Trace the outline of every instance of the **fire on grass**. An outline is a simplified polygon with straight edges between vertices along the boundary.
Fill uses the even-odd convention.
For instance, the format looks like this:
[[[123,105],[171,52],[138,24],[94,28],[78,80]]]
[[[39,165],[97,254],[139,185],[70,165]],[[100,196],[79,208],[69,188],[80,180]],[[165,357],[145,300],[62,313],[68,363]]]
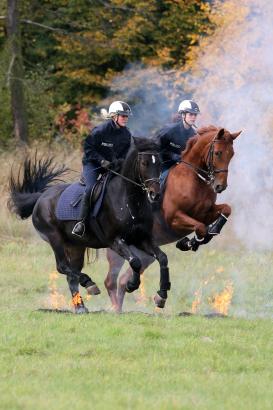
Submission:
[[[136,303],[143,306],[146,306],[147,300],[148,302],[148,297],[146,296],[145,283],[144,275],[142,274],[140,278],[141,282],[140,281],[139,293],[136,297]]]
[[[75,307],[73,305],[73,301],[68,302],[63,294],[59,292],[57,284],[58,274],[55,270],[49,274],[49,288],[50,294],[48,300],[49,307],[54,310],[61,310],[66,309],[70,306],[71,308]],[[91,295],[86,295],[85,300],[88,301],[91,299]],[[75,295],[78,296],[79,294]]]
[[[64,295],[63,295],[58,291],[57,284],[58,272],[54,271],[49,274],[49,288],[50,292],[49,299],[49,303],[51,308],[57,310],[67,307],[67,304]]]
[[[232,281],[228,280],[225,284],[224,288],[220,293],[215,293],[207,298],[208,303],[215,313],[222,315],[227,316],[228,314],[234,291],[234,286]],[[192,303],[191,313],[196,314],[200,308],[204,300],[204,289],[209,283],[211,284],[215,279],[215,275],[212,275],[211,277],[203,281],[198,289],[194,293],[195,298]],[[222,266],[216,269],[216,273],[221,273],[225,270]]]

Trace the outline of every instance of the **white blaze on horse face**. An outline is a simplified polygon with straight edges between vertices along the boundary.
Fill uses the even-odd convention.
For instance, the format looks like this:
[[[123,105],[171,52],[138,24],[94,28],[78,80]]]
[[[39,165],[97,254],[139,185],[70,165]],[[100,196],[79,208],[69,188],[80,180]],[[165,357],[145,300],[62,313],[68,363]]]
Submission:
[[[155,164],[156,160],[154,155],[152,155],[152,160],[153,164]]]

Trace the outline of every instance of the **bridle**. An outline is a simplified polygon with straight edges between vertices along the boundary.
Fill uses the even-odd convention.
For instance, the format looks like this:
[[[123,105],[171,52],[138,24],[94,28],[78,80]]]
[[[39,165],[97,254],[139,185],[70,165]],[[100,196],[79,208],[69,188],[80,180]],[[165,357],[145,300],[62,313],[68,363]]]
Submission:
[[[183,160],[182,160],[178,163],[183,163],[193,169],[199,178],[207,184],[209,185],[213,184],[214,181],[216,176],[215,174],[222,173],[228,173],[228,169],[226,168],[215,168],[213,163],[214,155],[214,146],[216,142],[219,143],[227,143],[227,141],[218,139],[217,140],[216,136],[210,144],[208,152],[206,158],[205,162],[207,169],[207,170],[195,166]]]
[[[144,191],[148,192],[149,194],[149,187],[147,184],[151,182],[155,183],[160,184],[160,179],[158,178],[150,178],[143,180],[143,179],[140,174],[139,163],[140,165],[140,156],[145,155],[150,155],[155,157],[159,157],[159,153],[149,152],[145,151],[147,152],[139,152],[138,155],[137,159],[135,163],[135,167],[137,168],[138,178],[140,182],[140,183],[137,182],[113,170],[109,169],[109,171],[127,181],[139,187]]]

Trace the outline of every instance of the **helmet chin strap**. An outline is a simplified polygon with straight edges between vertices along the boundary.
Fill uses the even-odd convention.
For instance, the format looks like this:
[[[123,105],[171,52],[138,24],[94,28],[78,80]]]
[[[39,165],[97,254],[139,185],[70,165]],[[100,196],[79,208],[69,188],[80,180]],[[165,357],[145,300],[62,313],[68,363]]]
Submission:
[[[190,125],[186,120],[186,113],[183,113],[182,116],[183,122],[190,127],[191,127],[191,123]]]
[[[118,121],[119,114],[116,114],[113,118],[112,116],[113,120],[118,128],[120,128],[120,124],[119,126]]]
[[[183,122],[189,126],[190,128],[193,127],[197,129],[198,127],[194,124],[189,124],[186,120],[186,114],[188,113],[182,113]]]

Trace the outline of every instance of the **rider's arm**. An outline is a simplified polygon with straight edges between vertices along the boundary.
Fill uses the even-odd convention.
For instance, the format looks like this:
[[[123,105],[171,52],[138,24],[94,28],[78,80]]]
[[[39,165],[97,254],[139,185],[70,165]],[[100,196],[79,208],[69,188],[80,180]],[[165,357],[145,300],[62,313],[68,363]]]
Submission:
[[[172,144],[172,136],[168,128],[164,128],[157,134],[157,139],[160,144],[161,150],[165,157],[165,162],[167,158],[169,162],[170,161],[177,162],[181,160],[181,154],[174,152],[175,148]]]
[[[101,165],[101,161],[105,159],[98,151],[98,149],[101,145],[102,136],[100,132],[94,129],[89,136],[85,139],[84,146],[84,157],[86,162],[92,162],[99,166]]]

